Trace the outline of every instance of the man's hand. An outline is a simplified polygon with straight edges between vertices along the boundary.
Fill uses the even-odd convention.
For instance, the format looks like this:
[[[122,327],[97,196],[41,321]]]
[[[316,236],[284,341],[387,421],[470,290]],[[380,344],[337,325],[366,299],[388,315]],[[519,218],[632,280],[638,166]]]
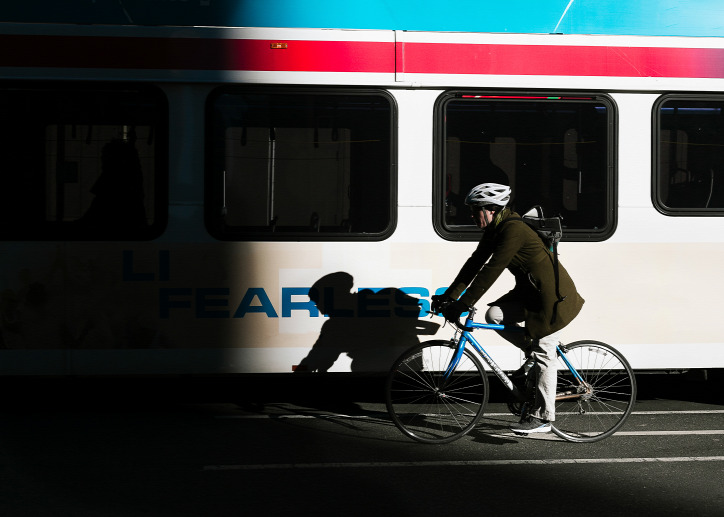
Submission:
[[[444,294],[440,295],[433,295],[431,298],[431,311],[436,314],[442,314],[446,307],[450,305],[454,300],[448,296]]]
[[[456,300],[451,303],[442,309],[442,313],[446,320],[453,322],[457,322],[462,314],[469,311],[471,309],[467,305],[459,300]]]

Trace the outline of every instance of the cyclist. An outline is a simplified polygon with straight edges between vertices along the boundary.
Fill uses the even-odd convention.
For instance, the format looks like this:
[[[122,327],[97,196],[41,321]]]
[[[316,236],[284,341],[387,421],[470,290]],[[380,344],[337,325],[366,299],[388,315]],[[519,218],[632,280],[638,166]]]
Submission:
[[[528,370],[527,381],[534,394],[530,411],[522,416],[520,422],[510,427],[514,432],[522,434],[548,432],[555,417],[555,401],[557,377],[556,347],[559,342],[559,331],[574,319],[584,303],[568,273],[560,263],[555,267],[552,254],[546,247],[540,237],[508,207],[511,196],[511,187],[498,183],[483,183],[473,188],[466,197],[465,202],[471,209],[473,219],[483,232],[479,245],[463,266],[451,285],[444,294],[433,296],[433,311],[442,313],[448,321],[457,321],[464,312],[469,311],[497,279],[505,268],[515,276],[515,286],[511,291],[489,305],[486,317],[487,323],[525,325],[525,332],[498,332],[506,339],[524,351],[526,358],[524,365],[513,375],[513,381],[521,380]]]

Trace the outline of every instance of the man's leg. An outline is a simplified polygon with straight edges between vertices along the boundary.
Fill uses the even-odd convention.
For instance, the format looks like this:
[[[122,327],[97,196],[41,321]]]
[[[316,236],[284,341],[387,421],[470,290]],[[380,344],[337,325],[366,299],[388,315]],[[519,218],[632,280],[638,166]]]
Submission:
[[[557,364],[556,347],[559,342],[559,333],[555,332],[538,340],[534,340],[532,352],[531,356],[535,359],[535,364],[533,370],[536,380],[534,405],[530,415],[543,420],[551,421],[555,420],[555,401],[557,381]]]
[[[491,306],[486,313],[485,318],[487,323],[493,324],[512,325],[522,325],[525,319],[525,311],[522,304],[512,302],[509,302],[498,305]],[[511,343],[525,352],[532,342],[527,338],[525,332],[513,332],[497,331],[499,335]],[[527,352],[526,356],[530,355]]]

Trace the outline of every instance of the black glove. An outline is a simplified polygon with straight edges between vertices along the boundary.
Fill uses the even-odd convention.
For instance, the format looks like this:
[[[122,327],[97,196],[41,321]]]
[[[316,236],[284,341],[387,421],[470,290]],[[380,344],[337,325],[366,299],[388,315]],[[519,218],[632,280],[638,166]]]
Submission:
[[[453,322],[457,322],[460,318],[461,314],[470,310],[470,308],[464,303],[459,300],[455,300],[444,308],[443,309],[442,313],[446,320]]]
[[[446,307],[450,305],[454,300],[445,294],[440,295],[433,295],[431,298],[431,311],[435,314],[442,314]]]

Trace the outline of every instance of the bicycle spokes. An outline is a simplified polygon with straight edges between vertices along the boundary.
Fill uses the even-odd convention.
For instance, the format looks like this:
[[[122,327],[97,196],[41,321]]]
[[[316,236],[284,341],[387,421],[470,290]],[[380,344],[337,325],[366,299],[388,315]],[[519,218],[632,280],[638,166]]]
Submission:
[[[432,341],[413,348],[404,354],[397,360],[388,377],[386,387],[386,401],[388,410],[396,426],[408,436],[418,441],[428,443],[445,443],[461,437],[472,429],[483,414],[488,394],[488,380],[480,361],[468,351],[461,352],[454,361],[455,349],[450,347],[449,342]]]
[[[625,358],[611,346],[593,341],[581,341],[569,345],[562,351],[564,355],[560,360],[556,401],[556,418],[553,429],[556,434],[570,441],[585,442],[597,441],[611,435],[621,426],[632,410],[636,392],[635,378],[632,370]]]

